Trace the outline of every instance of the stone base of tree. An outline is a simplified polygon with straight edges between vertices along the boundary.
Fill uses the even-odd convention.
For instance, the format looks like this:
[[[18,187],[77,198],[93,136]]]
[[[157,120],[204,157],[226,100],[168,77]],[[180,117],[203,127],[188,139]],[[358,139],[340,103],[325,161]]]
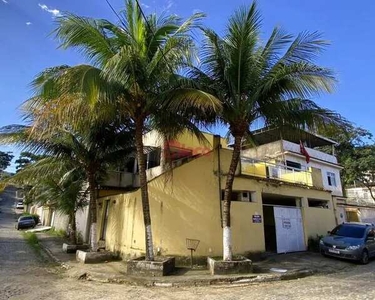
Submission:
[[[106,251],[98,252],[86,252],[81,250],[77,250],[76,253],[76,257],[77,261],[85,264],[96,263],[106,262],[111,261],[118,260],[118,256],[114,253]]]
[[[63,243],[63,244],[62,248],[63,252],[68,253],[76,253],[77,250],[87,250],[89,249],[89,245],[81,244],[80,245],[72,244]]]
[[[132,275],[157,276],[166,276],[171,273],[175,270],[175,257],[155,257],[155,261],[145,261],[145,257],[140,257],[135,259],[129,260],[127,263],[127,274]]]
[[[242,256],[236,256],[235,258],[234,256],[232,261],[223,261],[222,258],[215,258],[209,257],[207,258],[207,262],[208,268],[212,276],[213,275],[218,275],[237,274],[241,274],[252,273],[253,270],[252,265],[252,261]]]

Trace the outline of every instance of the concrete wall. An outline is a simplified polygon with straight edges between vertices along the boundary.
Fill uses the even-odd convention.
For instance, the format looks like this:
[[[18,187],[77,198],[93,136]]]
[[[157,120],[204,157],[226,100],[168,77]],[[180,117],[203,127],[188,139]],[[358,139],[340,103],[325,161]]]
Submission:
[[[80,238],[82,238],[83,242],[88,242],[89,228],[89,207],[87,206],[83,209],[78,211],[76,214],[77,232]]]
[[[278,141],[262,145],[256,147],[243,150],[241,154],[246,157],[253,158],[261,160],[276,159],[274,158],[281,159],[282,159],[281,155],[283,154],[282,141]]]
[[[67,231],[68,229],[69,221],[69,217],[66,215],[58,211],[55,211],[53,216],[51,226],[53,227],[57,230],[62,230]]]
[[[171,173],[167,173],[149,182],[150,207],[152,218],[153,239],[155,250],[163,255],[175,255],[188,256],[189,252],[186,248],[186,238],[201,240],[195,256],[222,255],[222,233],[220,217],[220,206],[217,171],[217,157],[211,152],[177,168]],[[232,224],[234,253],[256,252],[265,250],[263,223],[252,223],[252,215],[263,215],[262,200],[263,193],[287,196],[298,198],[306,197],[331,201],[331,196],[329,192],[322,191],[284,184],[272,183],[266,180],[257,180],[245,176],[236,178],[234,184],[234,190],[254,191],[254,202],[232,202]],[[144,239],[144,230],[140,190],[115,196],[104,197],[99,200],[101,207],[99,211],[99,234],[101,230],[105,205],[105,201],[109,200],[109,213],[106,240],[107,249],[120,252],[124,256],[134,256],[144,253],[145,246]],[[329,210],[307,208],[303,214],[307,216],[304,222],[306,234],[314,235],[321,233],[324,228],[332,229],[333,211]],[[221,167],[224,173],[229,167],[231,150],[221,150]],[[225,185],[225,177],[222,177],[221,184],[223,189]]]

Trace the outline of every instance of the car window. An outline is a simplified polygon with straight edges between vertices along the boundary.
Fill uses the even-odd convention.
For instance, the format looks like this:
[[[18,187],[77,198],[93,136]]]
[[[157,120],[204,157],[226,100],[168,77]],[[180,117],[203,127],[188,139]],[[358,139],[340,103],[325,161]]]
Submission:
[[[366,228],[362,226],[348,225],[339,225],[330,233],[333,235],[355,238],[361,238],[364,236]]]
[[[24,216],[26,217],[21,217],[20,220],[30,220],[34,218],[30,216]]]

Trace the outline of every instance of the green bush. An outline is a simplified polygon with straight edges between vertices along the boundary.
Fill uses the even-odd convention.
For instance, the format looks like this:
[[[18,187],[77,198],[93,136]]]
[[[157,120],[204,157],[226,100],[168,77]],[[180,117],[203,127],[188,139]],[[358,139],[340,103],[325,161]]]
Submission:
[[[314,252],[319,252],[319,244],[322,237],[323,239],[323,235],[317,235],[314,237],[309,237],[308,242],[308,250]]]
[[[35,214],[31,214],[26,212],[21,214],[23,215],[21,216],[31,216],[33,217],[36,224],[38,224],[40,221],[40,219],[39,215]]]
[[[62,237],[67,237],[67,232],[64,230],[56,230],[55,227],[52,227],[51,229],[47,231],[47,233],[53,236]]]

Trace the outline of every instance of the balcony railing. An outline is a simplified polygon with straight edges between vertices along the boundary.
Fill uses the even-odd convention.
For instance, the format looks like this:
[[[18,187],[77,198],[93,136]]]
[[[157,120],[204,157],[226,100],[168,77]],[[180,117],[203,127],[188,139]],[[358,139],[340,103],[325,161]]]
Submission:
[[[257,176],[258,177],[274,179],[291,183],[304,184],[302,185],[313,186],[312,172],[306,169],[298,169],[282,165],[260,160],[243,157],[241,157],[241,173],[245,175]]]
[[[318,159],[322,161],[328,162],[333,164],[337,164],[338,162],[336,156],[328,154],[324,152],[306,147],[306,149],[310,157]],[[300,153],[300,145],[287,141],[283,140],[283,148],[285,151],[289,151],[297,153]]]

